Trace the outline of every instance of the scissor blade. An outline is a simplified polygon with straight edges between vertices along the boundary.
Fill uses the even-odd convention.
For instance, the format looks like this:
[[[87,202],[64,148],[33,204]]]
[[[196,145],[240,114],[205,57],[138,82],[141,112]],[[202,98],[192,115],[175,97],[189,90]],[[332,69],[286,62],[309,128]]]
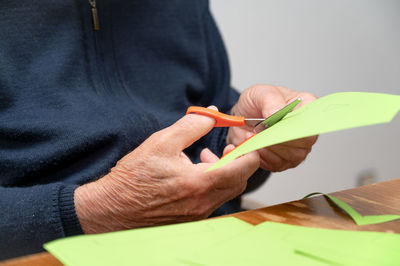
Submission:
[[[273,114],[261,122],[256,125],[254,129],[255,132],[258,133],[272,126],[278,122],[283,118],[297,106],[301,101],[300,97],[299,99],[296,100],[292,102]]]
[[[264,118],[245,118],[245,123],[246,125],[251,127],[253,128],[261,122],[262,122],[266,119]]]

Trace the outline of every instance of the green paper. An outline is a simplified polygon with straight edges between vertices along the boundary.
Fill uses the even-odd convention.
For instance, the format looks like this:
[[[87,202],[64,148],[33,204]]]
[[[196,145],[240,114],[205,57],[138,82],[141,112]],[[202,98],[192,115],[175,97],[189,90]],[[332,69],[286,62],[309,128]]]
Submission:
[[[261,227],[268,227],[264,230],[271,231],[277,231],[286,233],[284,240],[292,245],[297,252],[312,255],[340,265],[399,265],[400,261],[400,235],[377,232],[369,232],[325,229],[319,228],[311,228],[307,227],[268,222],[268,224],[261,225]]]
[[[227,265],[231,266],[240,265],[400,265],[400,235],[374,232],[349,231],[313,228],[270,222],[265,222],[258,225],[253,229],[242,233],[223,243],[215,245],[196,253],[183,256],[194,265]]]
[[[253,226],[235,218],[229,217],[167,226],[130,230],[104,234],[72,237],[58,240],[45,244],[45,248],[66,265],[198,265],[311,265],[400,265],[400,235],[372,232],[349,231],[311,228],[270,222],[266,222]]]
[[[314,228],[276,223],[268,222],[260,225],[260,230],[272,231],[285,232],[283,240],[293,246],[296,252],[312,255],[340,265],[399,265],[400,259],[400,235],[376,232],[349,231],[345,230],[334,230],[330,229]]]
[[[253,228],[253,226],[234,217],[225,218],[209,220],[172,225],[131,230],[95,235],[85,235],[56,240],[45,244],[44,248],[55,256],[63,263],[67,265],[180,265],[184,265],[187,263],[177,259],[180,255],[203,249],[207,246],[223,241],[227,238]]]
[[[327,265],[326,260],[317,256],[318,259],[310,256],[306,256],[295,252],[293,246],[284,239],[288,233],[277,230],[260,230],[260,225],[257,225],[255,228],[237,235],[228,240],[209,247],[201,251],[187,254],[182,254],[182,260],[187,261],[189,265],[227,266],[260,265],[294,265],[298,266],[303,265],[311,266],[316,265]],[[335,262],[331,262],[329,265],[334,265]]]
[[[370,215],[364,216],[359,213],[349,205],[341,200],[335,197],[330,195],[317,192],[308,195],[303,198],[307,198],[316,195],[322,195],[328,198],[339,207],[343,210],[354,220],[357,225],[366,225],[382,223],[400,219],[400,215]]]
[[[381,94],[377,93],[349,92],[330,94],[291,112],[279,122],[267,129],[257,134],[237,147],[214,164],[207,171],[215,170],[227,164],[242,155],[258,149],[292,140],[334,131],[370,125],[390,122],[400,109],[400,95]]]

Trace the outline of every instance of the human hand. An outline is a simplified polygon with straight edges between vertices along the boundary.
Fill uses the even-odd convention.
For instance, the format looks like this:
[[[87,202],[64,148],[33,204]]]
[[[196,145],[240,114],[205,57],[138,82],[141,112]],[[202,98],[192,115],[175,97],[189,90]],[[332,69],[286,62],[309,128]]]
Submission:
[[[241,95],[238,101],[231,111],[232,115],[238,115],[250,118],[265,118],[271,115],[289,103],[298,98],[303,99],[296,109],[316,99],[315,95],[308,93],[299,92],[283,87],[267,85],[255,85],[245,90]],[[283,143],[271,146],[258,150],[261,160],[260,164],[261,168],[274,172],[278,172],[295,167],[303,161],[311,150],[312,146],[317,141],[317,136],[313,136]],[[245,140],[253,135],[253,128],[246,126],[244,127],[230,127],[227,136],[227,144],[233,144],[237,146]]]
[[[194,164],[182,151],[211,130],[215,122],[212,118],[194,114],[188,114],[171,126],[153,134],[136,149],[121,159],[107,175],[96,181],[77,188],[74,196],[76,212],[84,233],[98,233],[133,228],[197,220],[208,217],[215,209],[225,202],[242,193],[246,186],[247,180],[259,166],[259,158],[258,153],[254,152],[238,158],[235,162],[224,167],[210,172],[204,171],[218,160],[217,156],[207,149],[202,150],[200,156],[202,163]],[[226,147],[226,151],[232,149],[231,145]]]

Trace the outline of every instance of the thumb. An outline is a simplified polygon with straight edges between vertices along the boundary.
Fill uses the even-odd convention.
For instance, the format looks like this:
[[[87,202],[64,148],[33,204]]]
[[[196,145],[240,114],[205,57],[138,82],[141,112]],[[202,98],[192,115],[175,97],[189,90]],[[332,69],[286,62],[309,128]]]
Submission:
[[[286,105],[286,102],[284,96],[278,88],[274,86],[260,85],[256,85],[248,89],[243,93],[248,97],[242,97],[246,100],[252,102],[251,106],[256,109],[258,114],[265,118],[268,117]]]
[[[192,145],[192,144],[210,131],[211,131],[215,123],[215,119],[203,115],[195,114],[187,114],[179,120],[172,125],[163,130],[166,138],[169,142],[169,147],[174,151],[179,153],[186,148]],[[214,106],[207,107],[211,109],[217,110],[218,109]]]
[[[278,93],[264,93],[266,94],[261,96],[259,101],[260,103],[259,107],[262,113],[263,117],[268,117],[278,111],[283,107],[286,105],[285,99]]]

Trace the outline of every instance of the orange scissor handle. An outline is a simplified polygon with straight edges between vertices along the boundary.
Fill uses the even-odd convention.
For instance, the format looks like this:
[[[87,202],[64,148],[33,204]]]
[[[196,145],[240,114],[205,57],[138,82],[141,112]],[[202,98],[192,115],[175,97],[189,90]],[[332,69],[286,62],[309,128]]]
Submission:
[[[192,106],[190,107],[189,107],[186,113],[187,114],[193,113],[203,115],[214,118],[216,121],[216,125],[215,123],[214,127],[223,127],[240,126],[244,126],[245,124],[245,118],[243,117],[237,116],[233,116],[229,115],[216,111],[212,109],[196,106]]]

